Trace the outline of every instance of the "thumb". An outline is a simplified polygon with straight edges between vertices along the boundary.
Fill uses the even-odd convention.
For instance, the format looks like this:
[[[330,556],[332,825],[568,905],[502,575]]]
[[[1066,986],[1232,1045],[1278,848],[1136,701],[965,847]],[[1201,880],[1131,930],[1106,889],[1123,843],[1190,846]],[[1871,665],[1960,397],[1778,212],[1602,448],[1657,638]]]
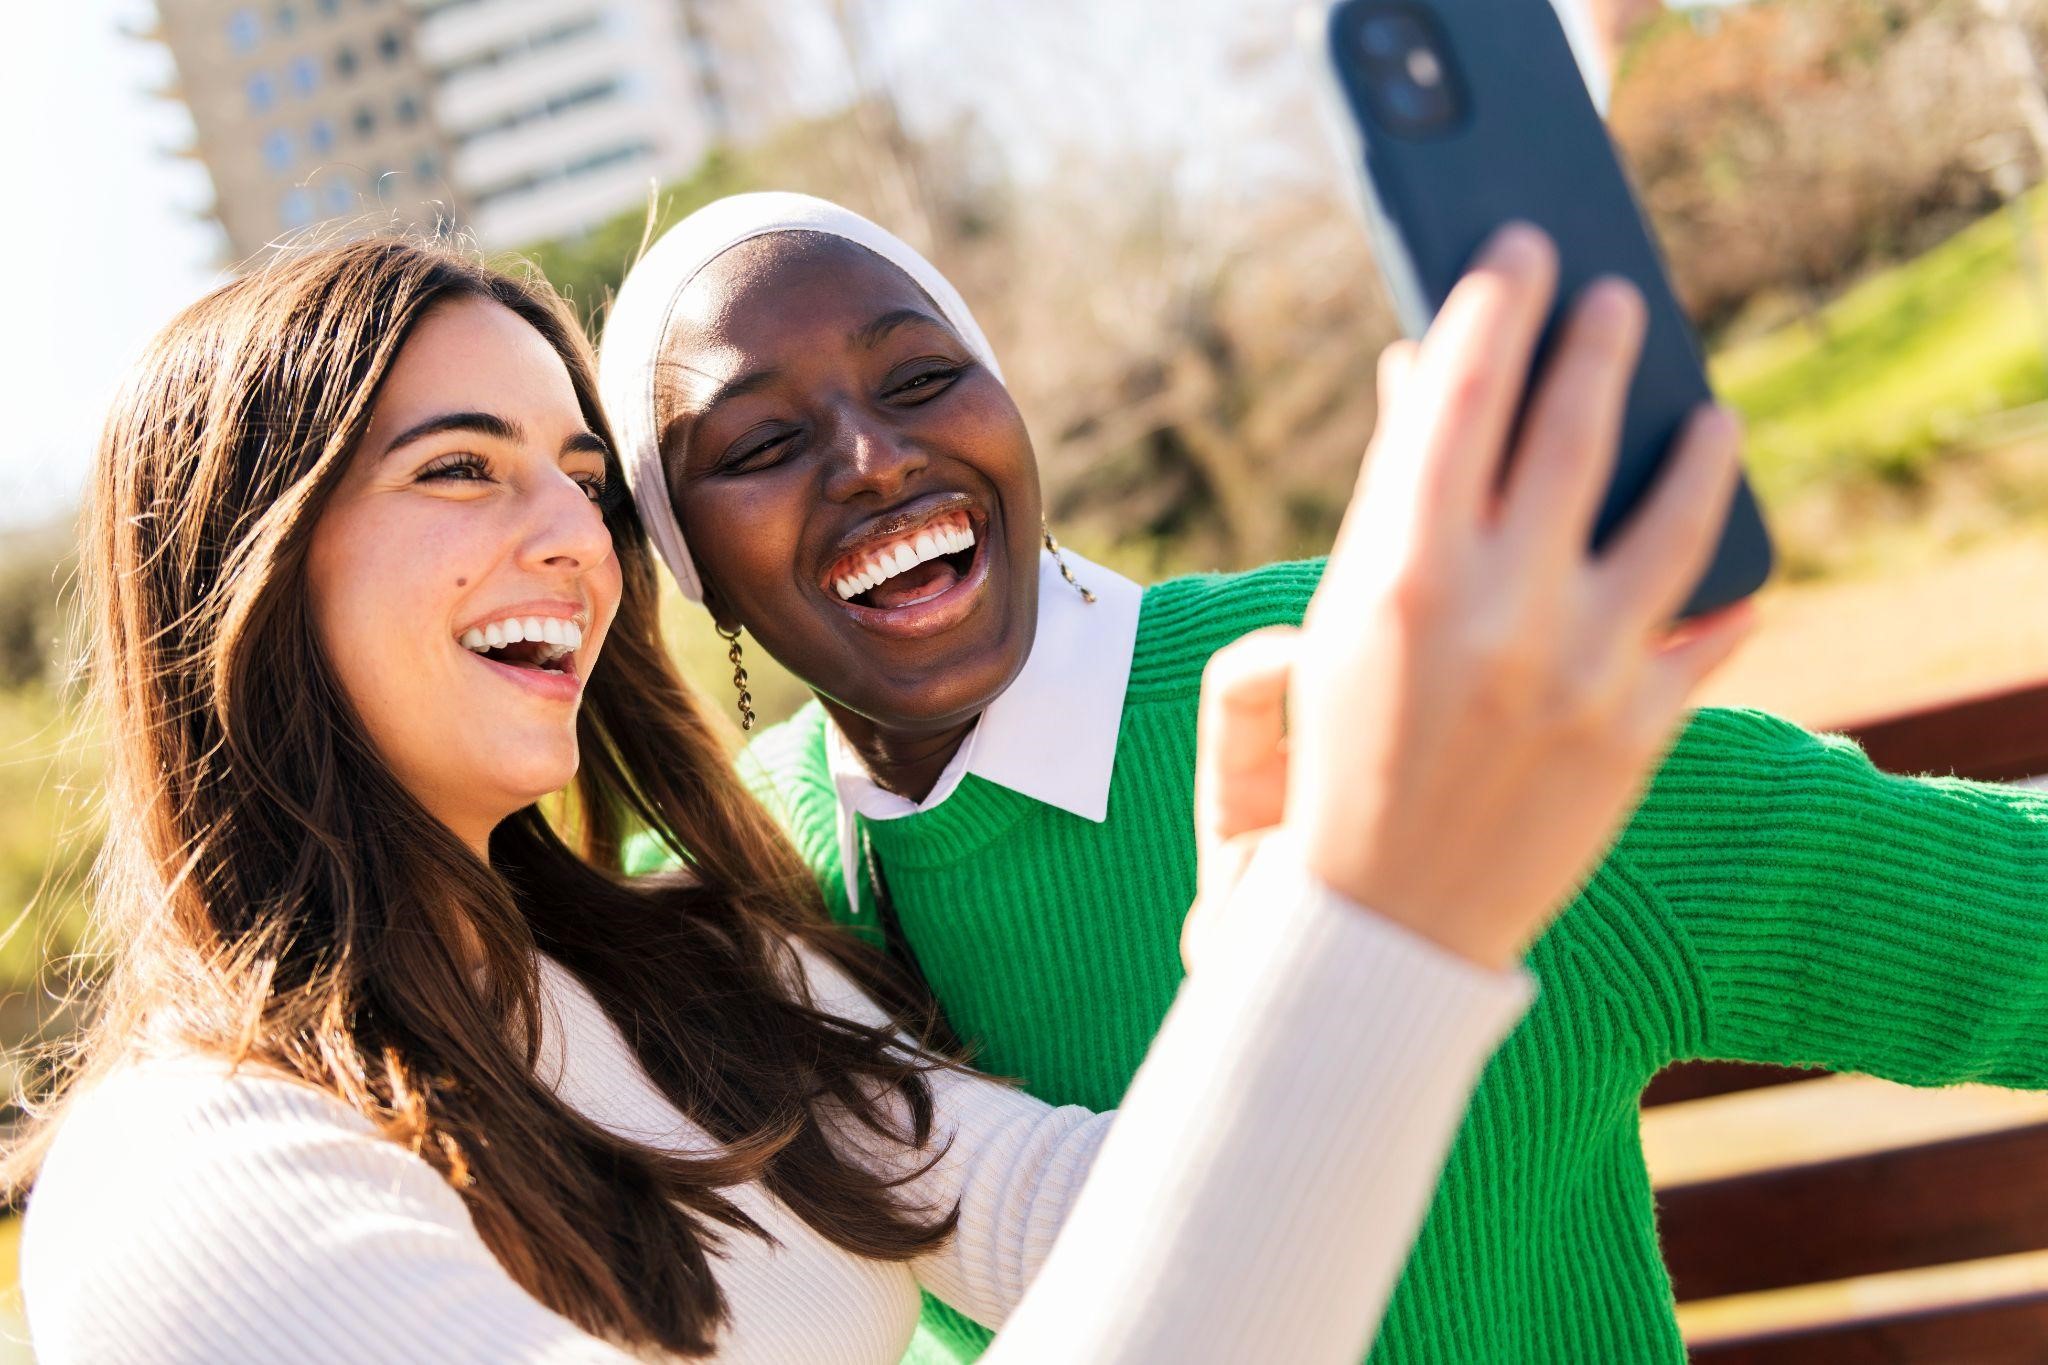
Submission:
[[[1198,750],[1195,780],[1197,846],[1206,864],[1231,840],[1277,825],[1284,814],[1287,773],[1286,742],[1286,696],[1301,636],[1293,627],[1274,627],[1250,633],[1215,654],[1205,669],[1198,722]]]

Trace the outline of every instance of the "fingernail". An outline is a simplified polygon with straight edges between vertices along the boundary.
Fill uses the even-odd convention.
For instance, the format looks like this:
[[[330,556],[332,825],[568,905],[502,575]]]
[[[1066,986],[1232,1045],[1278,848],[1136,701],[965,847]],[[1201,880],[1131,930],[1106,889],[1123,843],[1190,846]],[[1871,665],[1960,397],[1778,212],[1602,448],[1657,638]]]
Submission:
[[[1542,230],[1527,222],[1516,220],[1504,224],[1493,233],[1482,250],[1479,259],[1486,264],[1528,260],[1549,254],[1552,250],[1550,239]]]
[[[1578,306],[1583,323],[1589,324],[1593,337],[1608,337],[1618,341],[1639,335],[1647,322],[1647,310],[1640,292],[1632,282],[1619,277],[1607,276],[1594,281],[1581,295]]]
[[[1698,410],[1695,420],[1700,434],[1711,439],[1739,447],[1744,433],[1743,423],[1739,414],[1725,405],[1717,403],[1704,405]]]

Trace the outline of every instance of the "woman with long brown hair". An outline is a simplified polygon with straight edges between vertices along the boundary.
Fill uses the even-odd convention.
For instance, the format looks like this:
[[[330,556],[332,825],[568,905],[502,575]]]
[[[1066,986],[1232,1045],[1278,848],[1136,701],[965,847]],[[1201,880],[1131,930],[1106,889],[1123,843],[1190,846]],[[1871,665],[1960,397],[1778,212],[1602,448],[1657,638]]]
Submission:
[[[1188,986],[1118,1117],[1047,1107],[932,1050],[926,1007],[871,950],[829,928],[805,866],[731,776],[729,753],[663,654],[651,555],[623,505],[585,343],[554,296],[431,246],[377,239],[301,253],[217,291],[170,324],[135,369],[103,436],[83,554],[111,776],[97,916],[106,962],[88,1035],[37,1096],[35,1123],[9,1160],[15,1187],[36,1179],[23,1242],[29,1319],[44,1360],[612,1360],[668,1354],[766,1361],[893,1362],[912,1333],[921,1286],[993,1326],[1006,1359],[1353,1359],[1371,1333],[1478,1068],[1527,1003],[1527,976],[1512,966],[1653,762],[1710,651],[1654,650],[1617,622],[1597,697],[1565,667],[1526,704],[1457,648],[1460,689],[1434,686],[1429,659],[1470,636],[1480,605],[1431,590],[1450,553],[1494,535],[1445,491],[1476,452],[1497,460],[1513,395],[1475,335],[1534,324],[1530,290],[1496,269],[1471,286],[1471,329],[1426,351],[1411,418],[1390,433],[1325,584],[1327,607],[1298,642],[1257,638],[1212,670],[1203,741],[1208,904]],[[1532,525],[1600,480],[1603,406],[1572,389],[1618,364],[1600,338],[1567,341],[1546,479],[1517,494]],[[1476,807],[1431,775],[1478,708],[1514,756]],[[1406,835],[1427,828],[1468,842],[1529,821],[1556,838],[1512,840],[1477,897]],[[634,880],[617,871],[622,840],[644,827],[679,853],[685,873]],[[1711,518],[1667,515],[1670,581],[1705,553]],[[1585,567],[1532,546],[1530,572],[1567,584]],[[1570,759],[1580,779],[1566,802],[1528,776]],[[1707,471],[1727,451],[1699,442],[1687,467]],[[1588,694],[1567,725],[1553,704],[1576,686]],[[1626,705],[1631,726],[1579,724]],[[1390,654],[1416,666],[1364,680]]]

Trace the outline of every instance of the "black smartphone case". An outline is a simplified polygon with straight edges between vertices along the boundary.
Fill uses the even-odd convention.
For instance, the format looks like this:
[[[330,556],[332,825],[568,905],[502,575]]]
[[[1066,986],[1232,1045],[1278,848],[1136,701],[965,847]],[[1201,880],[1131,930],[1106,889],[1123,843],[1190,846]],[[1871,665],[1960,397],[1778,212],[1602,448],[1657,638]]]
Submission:
[[[1520,219],[1542,227],[1558,245],[1561,269],[1558,307],[1549,322],[1553,332],[1565,306],[1592,281],[1607,274],[1627,277],[1642,291],[1650,314],[1644,350],[1630,393],[1617,470],[1599,515],[1593,543],[1601,544],[1649,486],[1683,421],[1712,396],[1696,338],[1668,283],[1659,252],[1549,0],[1340,0],[1328,11],[1321,36],[1346,124],[1360,151],[1376,248],[1408,334],[1420,337],[1485,240],[1504,222]],[[1368,13],[1393,9],[1420,16],[1434,27],[1447,53],[1447,78],[1463,108],[1445,127],[1418,137],[1389,130],[1367,93],[1355,28]],[[1747,483],[1739,486],[1715,557],[1684,611],[1689,617],[1728,604],[1754,592],[1770,574],[1773,549]]]

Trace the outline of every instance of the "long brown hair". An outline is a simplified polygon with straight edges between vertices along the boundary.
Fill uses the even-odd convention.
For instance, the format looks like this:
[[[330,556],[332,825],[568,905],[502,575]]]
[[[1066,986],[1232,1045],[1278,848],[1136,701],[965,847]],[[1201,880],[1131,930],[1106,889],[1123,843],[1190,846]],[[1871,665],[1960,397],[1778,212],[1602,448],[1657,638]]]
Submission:
[[[904,1207],[890,1182],[843,1159],[826,1139],[827,1115],[923,1147],[931,1139],[930,1058],[891,1047],[888,1033],[828,1019],[801,989],[791,943],[805,939],[908,1021],[918,1008],[873,954],[827,929],[810,874],[733,774],[729,750],[669,661],[660,637],[653,560],[629,512],[606,512],[624,574],[623,600],[579,713],[580,764],[563,833],[539,806],[521,810],[495,830],[486,866],[401,787],[380,760],[323,655],[309,616],[304,567],[311,530],[366,428],[377,389],[417,321],[451,298],[494,299],[532,325],[562,356],[591,429],[607,434],[581,329],[546,284],[495,273],[448,246],[382,238],[300,252],[214,292],[163,330],[118,397],[100,447],[82,551],[97,690],[111,747],[109,828],[94,911],[109,957],[91,1029],[36,1104],[37,1122],[0,1169],[16,1189],[32,1176],[70,1095],[136,1055],[169,1045],[279,1070],[337,1097],[444,1173],[502,1265],[538,1299],[592,1331],[631,1345],[707,1353],[725,1310],[709,1259],[729,1235],[766,1235],[720,1191],[756,1179],[832,1242],[864,1256],[902,1260],[948,1236],[954,1211]],[[614,1019],[654,1083],[719,1145],[700,1157],[662,1153],[613,1136],[568,1108],[537,1079],[540,952],[575,973]],[[688,876],[629,880],[617,871],[622,840],[645,827],[687,860]]]

